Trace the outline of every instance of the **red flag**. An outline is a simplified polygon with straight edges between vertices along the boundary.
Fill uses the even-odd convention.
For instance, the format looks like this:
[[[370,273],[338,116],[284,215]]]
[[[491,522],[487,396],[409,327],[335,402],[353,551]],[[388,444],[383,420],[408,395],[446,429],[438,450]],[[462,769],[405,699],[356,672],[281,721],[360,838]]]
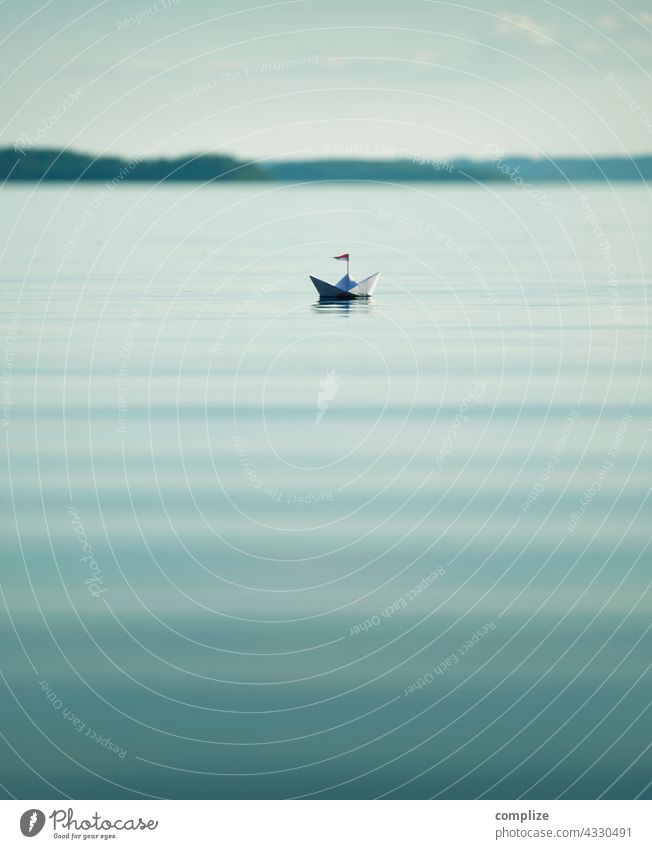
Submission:
[[[335,260],[349,261],[349,255],[350,254],[347,253],[334,257]]]

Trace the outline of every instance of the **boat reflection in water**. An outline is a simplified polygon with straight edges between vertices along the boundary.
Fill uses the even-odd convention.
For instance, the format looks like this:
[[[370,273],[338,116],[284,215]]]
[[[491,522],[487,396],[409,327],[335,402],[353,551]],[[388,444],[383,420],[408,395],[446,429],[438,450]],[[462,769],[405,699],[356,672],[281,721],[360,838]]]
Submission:
[[[317,301],[312,303],[312,309],[318,312],[324,312],[337,313],[341,315],[347,315],[351,312],[358,313],[370,313],[373,309],[373,303],[368,299],[321,298]]]

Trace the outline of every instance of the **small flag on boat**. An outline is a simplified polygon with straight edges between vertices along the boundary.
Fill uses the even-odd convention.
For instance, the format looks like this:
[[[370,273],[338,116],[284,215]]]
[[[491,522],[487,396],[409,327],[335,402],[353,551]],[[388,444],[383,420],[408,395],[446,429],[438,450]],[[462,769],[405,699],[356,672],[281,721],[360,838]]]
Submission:
[[[350,254],[346,253],[338,256],[335,256],[334,259],[344,261],[349,261],[349,255]]]

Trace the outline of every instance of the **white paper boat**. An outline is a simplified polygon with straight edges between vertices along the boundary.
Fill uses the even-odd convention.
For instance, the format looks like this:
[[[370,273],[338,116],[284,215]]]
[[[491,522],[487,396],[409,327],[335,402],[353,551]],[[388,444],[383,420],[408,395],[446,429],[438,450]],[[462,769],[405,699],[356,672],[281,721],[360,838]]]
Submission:
[[[332,284],[310,275],[310,278],[321,298],[338,299],[368,298],[372,295],[379,278],[380,271],[358,282],[352,280],[347,272],[336,284]]]

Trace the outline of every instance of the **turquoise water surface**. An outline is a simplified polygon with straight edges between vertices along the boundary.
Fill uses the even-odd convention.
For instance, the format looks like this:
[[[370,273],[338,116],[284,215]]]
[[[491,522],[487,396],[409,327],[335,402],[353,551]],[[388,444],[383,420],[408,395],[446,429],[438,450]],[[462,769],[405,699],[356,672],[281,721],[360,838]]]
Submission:
[[[0,792],[20,798],[243,797],[651,798],[650,491],[652,418],[648,324],[650,243],[648,189],[635,186],[545,186],[545,201],[514,186],[249,185],[241,187],[122,187],[104,194],[95,186],[3,189],[3,439],[6,445],[0,631]],[[318,304],[308,273],[334,281],[345,267],[329,257],[350,250],[354,277],[383,272],[371,302]]]

